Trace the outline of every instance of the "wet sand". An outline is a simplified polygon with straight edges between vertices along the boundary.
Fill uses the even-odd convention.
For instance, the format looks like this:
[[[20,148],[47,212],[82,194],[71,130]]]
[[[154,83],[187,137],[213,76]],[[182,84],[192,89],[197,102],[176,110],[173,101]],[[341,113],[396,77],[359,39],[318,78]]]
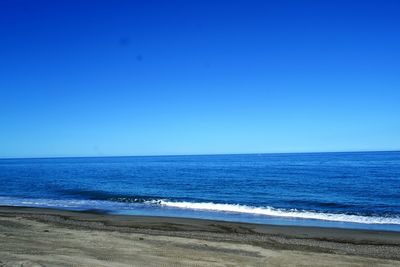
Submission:
[[[263,225],[192,219],[136,216],[110,215],[93,212],[77,212],[34,208],[0,207],[0,266],[400,266],[400,232],[337,229],[333,228],[303,227]]]

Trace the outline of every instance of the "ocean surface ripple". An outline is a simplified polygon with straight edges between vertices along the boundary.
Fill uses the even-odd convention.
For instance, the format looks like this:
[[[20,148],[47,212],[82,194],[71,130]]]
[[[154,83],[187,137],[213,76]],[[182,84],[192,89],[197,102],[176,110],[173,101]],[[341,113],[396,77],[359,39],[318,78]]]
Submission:
[[[268,223],[305,224],[331,225],[335,222],[352,227],[356,224],[367,225],[400,225],[400,152],[362,152],[356,153],[257,154],[239,155],[181,156],[137,157],[71,158],[25,159],[0,159],[0,205],[48,207],[79,210],[92,209],[104,210],[113,213],[193,217]]]

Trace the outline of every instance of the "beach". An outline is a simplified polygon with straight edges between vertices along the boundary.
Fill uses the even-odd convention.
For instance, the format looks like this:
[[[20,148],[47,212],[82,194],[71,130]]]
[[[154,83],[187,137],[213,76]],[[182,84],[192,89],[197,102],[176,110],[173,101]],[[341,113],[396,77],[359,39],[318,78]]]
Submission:
[[[111,215],[93,211],[79,212],[37,208],[2,206],[0,210],[0,266],[400,266],[400,233],[387,231],[354,230],[348,229],[266,225],[194,219],[144,216]]]
[[[177,266],[348,267],[400,267],[400,74],[400,0],[331,1],[181,1],[10,1],[0,1],[0,126],[0,267],[83,266],[97,267],[106,266]]]

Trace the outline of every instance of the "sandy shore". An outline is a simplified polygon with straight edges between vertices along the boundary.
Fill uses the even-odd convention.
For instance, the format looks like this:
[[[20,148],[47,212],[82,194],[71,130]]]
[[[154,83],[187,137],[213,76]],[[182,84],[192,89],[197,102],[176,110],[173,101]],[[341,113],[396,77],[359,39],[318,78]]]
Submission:
[[[175,218],[107,215],[87,212],[74,212],[46,209],[6,207],[0,207],[0,266],[400,266],[400,233],[393,232],[337,229],[308,227],[293,227],[250,224]]]

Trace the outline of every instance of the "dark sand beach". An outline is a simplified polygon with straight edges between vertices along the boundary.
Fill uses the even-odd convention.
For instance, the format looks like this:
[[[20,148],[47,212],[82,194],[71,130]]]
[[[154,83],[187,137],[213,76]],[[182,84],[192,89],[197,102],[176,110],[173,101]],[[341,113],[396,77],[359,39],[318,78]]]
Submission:
[[[284,226],[251,224],[204,220],[176,218],[112,215],[90,212],[77,212],[49,209],[10,207],[0,207],[0,266],[400,266],[400,233],[396,232]]]

